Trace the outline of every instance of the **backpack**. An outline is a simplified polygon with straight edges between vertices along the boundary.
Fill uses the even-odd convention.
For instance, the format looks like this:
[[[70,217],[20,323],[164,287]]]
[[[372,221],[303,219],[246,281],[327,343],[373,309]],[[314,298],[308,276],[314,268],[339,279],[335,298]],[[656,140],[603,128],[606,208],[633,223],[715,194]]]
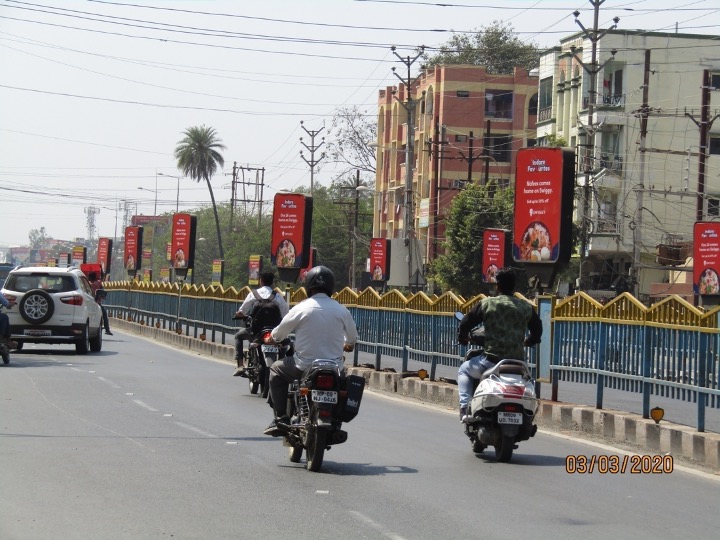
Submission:
[[[274,299],[277,291],[273,290],[270,296],[266,299],[261,297],[256,290],[251,291],[256,300],[256,302],[248,315],[251,320],[250,331],[255,335],[262,329],[268,327],[274,327],[278,325],[282,319],[280,308]]]

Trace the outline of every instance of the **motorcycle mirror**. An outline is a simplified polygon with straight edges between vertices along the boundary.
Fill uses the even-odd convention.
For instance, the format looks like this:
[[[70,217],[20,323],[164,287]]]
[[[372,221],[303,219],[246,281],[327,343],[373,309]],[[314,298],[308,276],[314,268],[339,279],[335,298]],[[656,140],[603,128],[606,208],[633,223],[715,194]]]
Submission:
[[[456,311],[454,315],[457,320],[460,321],[464,318],[464,314],[462,312],[458,311]]]

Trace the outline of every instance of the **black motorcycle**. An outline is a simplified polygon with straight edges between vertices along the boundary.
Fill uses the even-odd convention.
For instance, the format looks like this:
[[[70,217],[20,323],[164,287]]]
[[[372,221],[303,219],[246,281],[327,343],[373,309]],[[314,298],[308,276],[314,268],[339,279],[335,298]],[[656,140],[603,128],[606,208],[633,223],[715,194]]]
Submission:
[[[273,327],[269,327],[261,329],[250,343],[247,355],[247,362],[245,374],[249,382],[249,390],[251,394],[257,394],[260,390],[262,398],[268,398],[269,392],[269,381],[270,367],[277,360],[293,353],[290,339],[286,339],[282,343],[278,344],[273,341],[271,335]]]
[[[347,439],[347,432],[341,429],[342,423],[351,421],[358,413],[365,384],[364,377],[354,375],[346,376],[344,366],[333,360],[318,359],[306,370],[300,380],[295,380],[289,387],[287,410],[291,418],[289,426],[284,426],[286,430],[283,443],[287,447],[290,462],[299,463],[304,449],[306,453],[307,469],[314,472],[319,471],[323,461],[325,450],[336,444],[344,443]]]

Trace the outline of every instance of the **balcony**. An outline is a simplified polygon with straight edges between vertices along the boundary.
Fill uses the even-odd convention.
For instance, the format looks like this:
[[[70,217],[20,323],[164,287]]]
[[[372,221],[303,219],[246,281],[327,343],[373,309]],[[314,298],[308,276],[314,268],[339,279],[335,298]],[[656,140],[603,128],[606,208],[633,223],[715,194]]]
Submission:
[[[547,107],[545,108],[541,108],[539,111],[538,115],[537,122],[541,122],[550,120],[552,117],[552,107]]]
[[[594,105],[595,107],[604,108],[622,108],[625,104],[625,94],[605,94],[598,97]],[[587,109],[590,104],[590,97],[586,95],[583,99],[583,109]]]

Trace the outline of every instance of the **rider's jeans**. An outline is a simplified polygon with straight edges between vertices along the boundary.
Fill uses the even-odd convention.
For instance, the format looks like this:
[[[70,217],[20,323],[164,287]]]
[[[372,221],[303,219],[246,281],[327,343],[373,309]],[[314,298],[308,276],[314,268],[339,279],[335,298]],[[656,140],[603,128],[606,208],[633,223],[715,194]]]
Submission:
[[[495,366],[495,363],[487,359],[486,355],[480,354],[462,363],[458,370],[458,379],[459,403],[460,407],[466,407],[471,399],[473,390],[473,379],[479,379],[485,371]]]

